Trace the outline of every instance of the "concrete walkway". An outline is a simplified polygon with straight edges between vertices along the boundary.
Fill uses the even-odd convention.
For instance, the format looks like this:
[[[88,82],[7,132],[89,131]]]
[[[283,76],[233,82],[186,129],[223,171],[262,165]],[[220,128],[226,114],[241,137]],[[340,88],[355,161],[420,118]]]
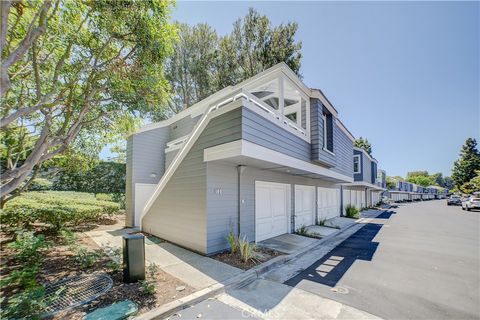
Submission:
[[[195,289],[200,290],[225,281],[245,271],[239,269],[210,258],[195,253],[167,242],[159,241],[155,238],[150,239],[146,238],[145,245],[145,252],[147,263],[154,263],[165,272],[177,278]],[[117,225],[109,229],[101,229],[85,232],[94,241],[101,247],[109,246],[115,248],[122,248],[122,236],[126,234],[137,230],[131,229],[123,229]]]
[[[169,319],[196,319],[200,318],[211,319],[280,319],[357,319],[381,319],[373,315],[338,302],[315,295],[306,291],[268,280],[259,279],[243,287],[229,290],[224,293],[196,305],[191,306],[172,315]]]

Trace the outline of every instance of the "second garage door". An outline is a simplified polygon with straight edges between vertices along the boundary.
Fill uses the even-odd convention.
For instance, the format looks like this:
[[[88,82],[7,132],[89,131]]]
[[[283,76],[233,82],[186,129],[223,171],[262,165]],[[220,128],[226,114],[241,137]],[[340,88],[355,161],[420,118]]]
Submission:
[[[315,186],[295,185],[295,230],[303,226],[310,226],[315,224]]]
[[[340,189],[320,187],[318,187],[318,214],[319,220],[329,219],[340,215]]]
[[[255,181],[255,238],[256,242],[260,241],[279,235],[287,233],[289,228],[288,217],[288,213],[289,209],[288,200],[290,186],[287,184],[259,181]]]

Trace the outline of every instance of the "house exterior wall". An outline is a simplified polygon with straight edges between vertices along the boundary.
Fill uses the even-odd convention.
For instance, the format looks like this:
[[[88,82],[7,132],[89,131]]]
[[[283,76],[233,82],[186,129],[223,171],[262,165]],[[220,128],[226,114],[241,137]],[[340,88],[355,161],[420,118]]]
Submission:
[[[132,135],[127,140],[126,178],[126,226],[134,226],[135,192],[135,183],[148,183],[150,184],[158,183],[165,170],[165,155],[164,151],[166,143],[169,139],[169,127],[162,127]],[[157,174],[154,178],[149,176],[153,173]]]
[[[228,243],[226,237],[230,231],[237,233],[238,209],[238,175],[237,166],[233,164],[210,162],[207,165],[207,206],[208,210],[207,227],[207,254],[211,254],[228,248]],[[264,181],[282,183],[291,185],[292,199],[291,203],[294,203],[293,198],[294,184],[341,189],[338,185],[330,182],[314,179],[291,175],[286,173],[259,169],[249,166],[245,166],[240,176],[240,232],[241,236],[245,236],[251,241],[255,240],[255,181]],[[289,210],[292,215],[293,204]]]
[[[355,149],[353,149],[353,155],[355,156],[359,156],[360,163],[359,166],[361,169],[362,170],[358,173],[354,173],[354,181],[363,181],[364,173],[364,163],[365,161],[362,152]],[[352,160],[352,166],[353,164],[353,158]]]
[[[203,160],[203,150],[217,144],[227,143],[241,138],[241,110],[237,109],[212,119],[177,169],[146,215],[143,220],[142,229],[159,237],[202,253],[207,254],[207,175],[207,165]]]
[[[371,168],[370,183],[375,184],[376,184],[377,172],[377,163],[376,163],[373,161],[371,161]]]
[[[336,163],[335,156],[323,150],[324,144],[324,134],[323,111],[323,106],[319,99],[310,99],[311,127],[311,161],[318,162],[329,167],[333,167]],[[334,140],[334,153],[337,148]]]
[[[296,158],[301,160],[310,162],[310,144],[299,137],[287,131],[274,123],[250,110],[242,107],[242,139]]]

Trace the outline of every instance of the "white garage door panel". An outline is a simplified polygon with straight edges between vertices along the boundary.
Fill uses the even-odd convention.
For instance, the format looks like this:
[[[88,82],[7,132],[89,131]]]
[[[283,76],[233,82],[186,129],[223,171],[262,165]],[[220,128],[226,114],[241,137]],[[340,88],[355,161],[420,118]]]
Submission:
[[[140,225],[140,218],[147,201],[149,200],[155,190],[156,184],[151,184],[135,183],[135,197],[134,220],[134,226],[139,227]]]
[[[319,220],[329,219],[340,215],[340,190],[338,189],[330,188],[318,187],[318,212]]]
[[[315,224],[315,187],[313,186],[295,185],[295,230],[303,226],[309,226]]]
[[[288,195],[289,185],[269,182],[257,181],[255,184],[255,239],[257,242],[279,235],[283,234],[288,232]]]

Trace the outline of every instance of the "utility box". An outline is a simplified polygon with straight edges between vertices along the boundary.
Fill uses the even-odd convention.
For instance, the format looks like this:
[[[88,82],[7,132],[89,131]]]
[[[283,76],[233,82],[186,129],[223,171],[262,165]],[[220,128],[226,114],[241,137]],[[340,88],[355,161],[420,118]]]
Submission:
[[[123,281],[126,283],[130,283],[145,279],[145,238],[143,234],[128,234],[123,236]]]

